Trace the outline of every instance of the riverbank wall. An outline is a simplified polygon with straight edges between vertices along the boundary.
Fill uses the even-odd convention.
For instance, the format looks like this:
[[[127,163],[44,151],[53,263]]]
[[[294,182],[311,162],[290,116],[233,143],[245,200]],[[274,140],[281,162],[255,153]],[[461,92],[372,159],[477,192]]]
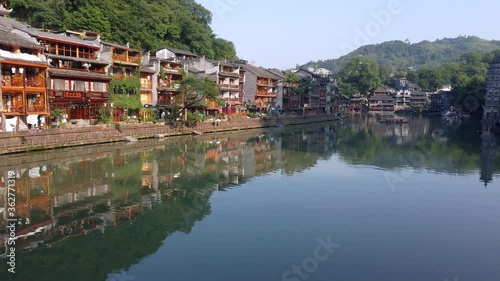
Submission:
[[[52,149],[106,143],[119,142],[136,139],[163,138],[178,136],[196,135],[264,128],[273,127],[283,128],[282,127],[312,123],[325,122],[334,120],[334,115],[318,115],[320,116],[265,118],[244,119],[244,118],[214,123],[198,123],[194,128],[172,126],[168,124],[160,123],[155,124],[151,123],[129,124],[99,125],[77,128],[70,128],[50,129],[36,132],[32,131],[24,131],[0,134],[0,155],[7,154]]]

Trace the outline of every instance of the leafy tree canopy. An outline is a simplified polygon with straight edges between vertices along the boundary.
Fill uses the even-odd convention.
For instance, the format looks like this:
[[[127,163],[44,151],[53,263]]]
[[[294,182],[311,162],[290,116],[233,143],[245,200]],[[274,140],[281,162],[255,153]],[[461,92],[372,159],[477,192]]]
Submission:
[[[358,94],[365,95],[369,94],[370,91],[375,89],[381,85],[382,81],[380,77],[380,72],[378,63],[373,59],[365,57],[356,57],[349,60],[340,71],[338,75],[340,86],[346,96],[352,96]]]
[[[134,48],[152,51],[160,49],[166,46],[188,50],[211,59],[236,59],[236,51],[233,43],[216,36],[210,26],[213,15],[201,5],[192,0],[153,0],[149,1],[135,0],[10,0],[8,4],[13,10],[11,16],[19,20],[27,22],[35,27],[56,30],[88,30],[100,32],[103,39],[121,44],[130,43]]]
[[[462,57],[463,54],[473,52],[490,52],[500,48],[500,41],[490,41],[472,36],[467,37],[446,38],[432,42],[428,41],[423,41],[419,43],[412,43],[400,41],[390,41],[379,44],[363,46],[348,54],[337,59],[333,59],[314,61],[307,63],[304,67],[320,67],[328,69],[334,72],[338,72],[348,61],[354,57],[361,56],[369,57],[375,60],[382,66],[392,68],[392,71],[402,68],[409,68],[417,69],[423,67],[434,68],[446,63],[461,62],[463,59],[476,60],[479,58],[469,57]]]

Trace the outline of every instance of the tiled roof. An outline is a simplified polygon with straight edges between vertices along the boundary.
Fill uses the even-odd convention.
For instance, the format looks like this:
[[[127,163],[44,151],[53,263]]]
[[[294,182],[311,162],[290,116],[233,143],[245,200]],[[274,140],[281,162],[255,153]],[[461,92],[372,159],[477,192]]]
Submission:
[[[280,77],[280,79],[283,79],[285,77],[285,73],[282,71],[278,69],[267,69],[267,71],[268,71],[275,75],[276,76]]]
[[[97,64],[104,65],[108,65],[109,63],[102,60],[93,59],[79,58],[67,56],[62,56],[49,54],[45,54],[48,58],[64,60],[68,60],[80,62],[85,63]]]
[[[123,49],[135,52],[142,52],[140,51],[139,50],[128,47],[126,45],[122,45],[109,42],[101,41],[101,44],[108,46],[114,47],[116,48]]]
[[[390,96],[373,96],[375,97],[370,97],[369,100],[372,101],[394,101],[395,99],[394,97]]]
[[[61,41],[75,44],[85,46],[92,48],[100,48],[100,46],[96,41],[92,41],[84,40],[74,37],[68,36],[62,34],[58,34],[46,32],[38,30],[30,30],[29,33],[38,38],[41,39]]]
[[[157,72],[153,69],[146,67],[141,67],[140,70],[141,73],[151,73],[153,74]]]
[[[0,43],[2,43],[8,45],[20,46],[21,47],[33,49],[43,49],[43,47],[33,42],[26,38],[24,38],[20,35],[14,33],[5,28],[0,28]]]
[[[59,76],[69,77],[80,78],[88,79],[103,80],[111,80],[111,77],[105,74],[90,72],[84,71],[80,71],[63,69],[49,68],[48,72],[49,72],[50,75]]]
[[[199,57],[199,56],[189,51],[182,50],[171,48],[165,48],[168,50],[176,54],[177,55],[183,55],[190,56]]]
[[[74,37],[67,36],[62,34],[58,34],[47,32],[42,31],[34,28],[31,28],[28,24],[20,22],[12,18],[0,17],[0,27],[4,27],[10,29],[17,29],[25,32],[35,37],[40,38],[45,38],[50,40],[54,40],[67,42],[76,44],[86,46],[93,48],[100,48],[100,45],[95,41],[90,41],[84,40]]]
[[[260,67],[253,66],[253,65],[252,65],[245,64],[241,65],[243,69],[249,72],[253,73],[259,77],[269,78],[274,79],[280,79],[280,78],[268,71]]]

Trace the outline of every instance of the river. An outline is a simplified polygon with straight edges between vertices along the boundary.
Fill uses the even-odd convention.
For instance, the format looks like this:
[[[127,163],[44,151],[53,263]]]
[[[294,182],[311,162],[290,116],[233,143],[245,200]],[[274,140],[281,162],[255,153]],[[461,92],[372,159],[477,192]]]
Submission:
[[[369,118],[359,117],[347,121],[242,132],[90,146],[0,157],[0,233],[3,244],[8,241],[10,220],[15,219],[16,245],[0,248],[0,280],[122,281],[205,280],[382,280],[387,281],[416,280],[498,280],[500,275],[500,145],[494,137],[481,134],[474,122],[423,118],[411,119],[408,124],[386,125]],[[8,272],[10,257],[14,249],[15,274]],[[15,215],[9,212],[9,197],[15,197]],[[8,191],[9,183],[15,192]]]

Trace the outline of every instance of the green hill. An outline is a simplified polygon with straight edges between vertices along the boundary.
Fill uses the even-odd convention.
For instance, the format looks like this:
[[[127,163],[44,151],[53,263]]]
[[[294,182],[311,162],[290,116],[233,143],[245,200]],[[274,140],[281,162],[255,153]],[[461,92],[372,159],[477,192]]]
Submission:
[[[378,62],[380,66],[391,67],[393,70],[404,67],[411,67],[416,68],[427,67],[434,68],[446,63],[455,62],[459,62],[462,54],[469,52],[491,52],[500,48],[500,41],[490,41],[472,36],[467,37],[447,38],[434,41],[435,42],[425,41],[411,44],[403,41],[393,41],[385,42],[380,44],[363,46],[348,54],[337,59],[322,60],[308,63],[303,66],[310,67],[319,67],[328,69],[334,72],[338,72],[343,65],[352,58],[358,56],[364,56],[372,58]]]
[[[236,59],[236,51],[232,42],[216,37],[210,26],[212,18],[212,13],[193,0],[49,0],[9,0],[7,5],[14,10],[10,16],[30,24],[34,27],[58,31],[65,30],[87,30],[100,32],[103,39],[121,44],[129,42],[131,47],[138,49],[154,51],[166,46],[180,49],[189,50],[203,56],[214,59]]]

